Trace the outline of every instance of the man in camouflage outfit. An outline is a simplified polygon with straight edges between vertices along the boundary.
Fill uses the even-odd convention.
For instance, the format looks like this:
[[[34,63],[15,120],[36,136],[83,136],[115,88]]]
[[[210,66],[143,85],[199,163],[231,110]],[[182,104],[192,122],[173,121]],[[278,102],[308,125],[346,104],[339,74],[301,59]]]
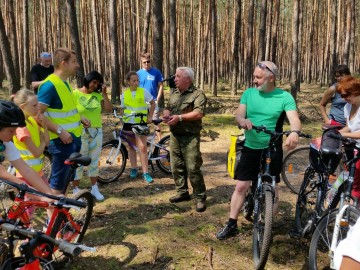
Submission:
[[[189,201],[191,198],[188,189],[188,184],[187,177],[190,180],[193,190],[194,197],[196,201],[196,211],[201,212],[206,211],[206,188],[201,170],[201,166],[203,162],[200,150],[200,132],[202,128],[202,123],[201,119],[203,118],[207,99],[203,91],[199,90],[193,85],[194,73],[192,69],[188,67],[180,67],[176,69],[175,82],[176,88],[171,90],[170,98],[168,104],[164,111],[163,117],[164,121],[170,126],[171,135],[170,144],[171,168],[177,191],[177,195],[170,198],[170,203],[177,203],[183,201]]]

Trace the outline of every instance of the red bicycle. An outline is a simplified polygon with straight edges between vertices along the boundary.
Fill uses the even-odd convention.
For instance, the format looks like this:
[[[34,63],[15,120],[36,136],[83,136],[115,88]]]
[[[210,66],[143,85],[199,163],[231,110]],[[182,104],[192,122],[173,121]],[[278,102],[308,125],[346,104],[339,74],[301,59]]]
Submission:
[[[1,264],[1,269],[6,270],[11,270],[15,269],[20,270],[53,270],[54,268],[52,262],[44,258],[36,256],[34,251],[41,245],[56,246],[60,251],[69,256],[78,256],[83,251],[89,251],[96,252],[95,248],[88,247],[83,245],[75,244],[70,243],[64,240],[57,240],[39,231],[32,231],[18,227],[12,224],[6,223],[2,223],[1,228],[8,233],[8,242],[11,243],[17,240],[23,240],[23,242],[19,248],[21,255],[20,257],[15,257],[13,252],[10,248],[6,255],[6,259]]]
[[[80,243],[84,236],[90,222],[94,204],[93,198],[90,192],[85,190],[79,192],[72,198],[60,197],[43,193],[31,188],[24,184],[18,184],[5,180],[1,180],[4,184],[11,186],[19,191],[10,206],[6,211],[4,219],[16,225],[25,228],[31,228],[32,221],[27,212],[30,207],[45,208],[53,207],[54,211],[45,230],[45,234],[53,238],[66,240],[72,243]],[[75,153],[64,162],[70,165],[71,169],[67,180],[69,180],[78,167],[82,165],[88,165],[90,158],[81,156],[79,153]],[[34,250],[34,256],[50,259],[57,249],[57,245],[51,248],[47,244],[37,246]],[[25,200],[26,193],[48,198],[55,201],[51,203],[39,200]],[[10,244],[9,249],[14,250],[14,245]],[[13,192],[10,192],[10,197],[14,197]]]

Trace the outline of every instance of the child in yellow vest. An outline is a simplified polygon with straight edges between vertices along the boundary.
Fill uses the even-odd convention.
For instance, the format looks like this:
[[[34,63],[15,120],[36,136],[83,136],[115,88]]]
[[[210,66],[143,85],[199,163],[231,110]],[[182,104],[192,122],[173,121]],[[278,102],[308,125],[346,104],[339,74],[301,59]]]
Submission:
[[[123,130],[132,131],[135,133],[135,140],[131,141],[135,143],[139,150],[140,158],[143,174],[143,179],[148,183],[152,183],[153,179],[148,172],[147,139],[147,135],[142,134],[142,129],[138,126],[146,126],[147,123],[152,123],[152,119],[155,108],[155,102],[151,94],[150,94],[143,88],[138,87],[139,85],[139,79],[137,73],[134,71],[130,71],[126,76],[126,80],[129,86],[123,93],[121,96],[121,107],[124,108],[124,125]],[[129,155],[131,166],[130,178],[135,179],[137,176],[137,160],[136,151],[132,147],[128,147]],[[147,117],[142,117],[145,123],[141,123],[141,118],[132,116],[126,117],[135,112],[147,114]],[[147,103],[150,104],[149,112]]]
[[[44,179],[44,184],[49,186],[48,179],[46,179],[42,170],[43,168],[44,153],[45,148],[49,143],[49,136],[44,115],[40,113],[38,100],[36,94],[30,90],[22,89],[17,92],[12,98],[13,102],[20,107],[25,116],[26,126],[17,128],[16,131],[16,135],[12,138],[16,147],[20,152],[21,158]],[[16,171],[16,176],[21,179],[29,185],[30,185],[26,178]],[[27,212],[31,215],[34,209]],[[49,217],[52,211],[48,211]],[[28,200],[31,196],[27,195]]]

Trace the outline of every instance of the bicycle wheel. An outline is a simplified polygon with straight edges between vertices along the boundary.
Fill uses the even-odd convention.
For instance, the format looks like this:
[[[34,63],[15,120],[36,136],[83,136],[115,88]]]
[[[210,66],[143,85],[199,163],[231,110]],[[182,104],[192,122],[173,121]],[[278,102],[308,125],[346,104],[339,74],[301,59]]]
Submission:
[[[79,243],[82,241],[87,229],[90,222],[94,204],[94,201],[91,193],[85,190],[76,193],[73,197],[73,199],[81,201],[86,202],[87,206],[79,210],[71,208],[69,210],[69,214],[71,215],[73,222],[80,226],[80,230],[78,230],[73,226],[64,213],[59,213],[54,222],[53,227],[50,233],[50,236],[58,239],[60,238],[72,243]]]
[[[161,169],[160,170],[167,174],[171,174],[170,151],[169,153],[169,149],[170,137],[171,136],[167,135],[160,140],[158,144],[160,146],[156,146],[154,150],[152,158],[157,158],[156,161],[157,166]]]
[[[43,168],[44,176],[48,179],[50,179],[52,166],[52,158],[51,154],[47,151],[44,151],[44,159],[43,164],[44,164]]]
[[[323,209],[324,205],[319,206],[319,204],[324,204],[320,200],[317,183],[323,181],[322,175],[318,173],[310,166],[306,170],[304,177],[304,179],[299,192],[296,204],[295,221],[296,230],[299,235],[304,235],[307,233],[311,232],[312,228],[316,221],[316,216],[320,217],[322,213],[317,213],[317,209]]]
[[[270,248],[271,239],[272,235],[273,211],[273,193],[269,190],[265,190],[263,195],[258,202],[258,208],[255,212],[254,218],[253,241],[253,258],[255,265],[255,269],[264,269],[266,264]]]
[[[315,270],[320,269],[331,269],[330,266],[329,252],[332,240],[332,239],[336,217],[339,211],[338,208],[327,213],[321,220],[317,226],[312,237],[309,250],[309,269]],[[348,206],[344,214],[343,219],[340,225],[340,228],[337,246],[342,239],[346,238],[348,230],[355,224],[360,215],[359,210],[352,206]]]
[[[289,152],[288,152],[283,161],[281,175],[284,182],[289,189],[296,194],[298,194],[303,178],[305,171],[309,164],[309,156],[310,146],[301,146]]]
[[[99,160],[99,171],[98,182],[105,184],[116,181],[121,175],[124,171],[126,166],[127,158],[125,146],[122,144],[117,154],[118,140],[113,140],[103,144],[100,155]]]

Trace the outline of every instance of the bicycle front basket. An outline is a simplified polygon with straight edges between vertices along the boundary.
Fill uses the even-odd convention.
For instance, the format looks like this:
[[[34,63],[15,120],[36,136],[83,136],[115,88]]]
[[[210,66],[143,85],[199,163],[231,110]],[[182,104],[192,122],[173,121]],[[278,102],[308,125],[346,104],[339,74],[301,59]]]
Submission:
[[[323,131],[322,139],[320,147],[320,152],[324,163],[329,173],[332,174],[336,171],[337,166],[338,166],[343,154],[342,149],[342,144],[341,140],[336,138],[337,137],[339,133],[338,131],[333,129]]]

